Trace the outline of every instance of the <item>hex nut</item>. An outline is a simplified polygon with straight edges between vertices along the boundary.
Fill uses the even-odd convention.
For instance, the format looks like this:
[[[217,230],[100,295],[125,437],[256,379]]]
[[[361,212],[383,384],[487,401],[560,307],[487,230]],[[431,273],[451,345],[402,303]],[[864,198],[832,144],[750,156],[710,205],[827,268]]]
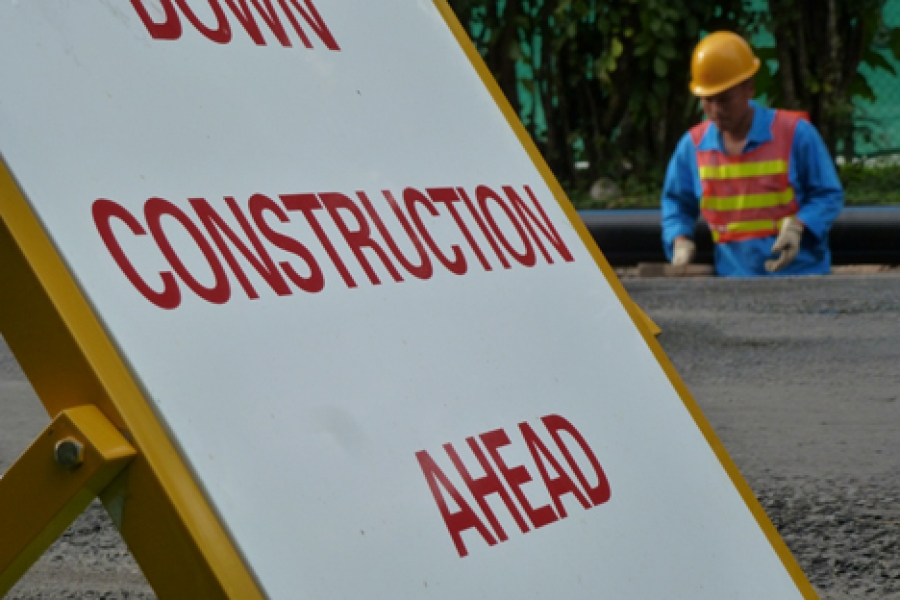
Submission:
[[[56,462],[65,468],[69,469],[73,469],[81,465],[84,459],[84,447],[82,443],[76,439],[72,438],[66,438],[56,443],[54,455]]]

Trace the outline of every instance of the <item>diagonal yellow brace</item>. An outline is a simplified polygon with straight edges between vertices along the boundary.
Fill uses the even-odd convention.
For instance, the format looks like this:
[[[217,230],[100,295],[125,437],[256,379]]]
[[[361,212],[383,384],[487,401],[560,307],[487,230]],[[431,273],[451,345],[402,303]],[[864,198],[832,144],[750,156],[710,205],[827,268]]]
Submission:
[[[83,406],[62,411],[0,479],[0,593],[3,597],[43,553],[132,460],[137,452],[96,406]]]
[[[658,337],[662,332],[661,328],[656,323],[633,301],[631,301],[632,306],[635,308],[638,316],[647,327],[649,331],[654,337]]]

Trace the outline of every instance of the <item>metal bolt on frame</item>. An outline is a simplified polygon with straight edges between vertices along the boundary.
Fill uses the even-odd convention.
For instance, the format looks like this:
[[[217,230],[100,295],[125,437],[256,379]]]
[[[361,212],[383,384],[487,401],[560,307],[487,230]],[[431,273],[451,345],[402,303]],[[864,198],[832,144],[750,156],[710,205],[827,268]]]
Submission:
[[[84,447],[81,442],[73,438],[65,438],[56,444],[54,452],[54,457],[57,463],[65,468],[70,469],[76,468],[82,464],[84,459]]]

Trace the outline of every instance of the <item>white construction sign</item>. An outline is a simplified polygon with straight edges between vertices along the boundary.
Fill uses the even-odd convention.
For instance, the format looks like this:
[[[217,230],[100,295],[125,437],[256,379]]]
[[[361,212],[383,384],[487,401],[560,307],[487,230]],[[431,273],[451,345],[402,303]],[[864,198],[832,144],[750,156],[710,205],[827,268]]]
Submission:
[[[653,340],[641,332],[626,311],[620,286],[577,229],[577,217],[482,78],[486,73],[442,0],[4,0],[0,7],[0,156],[263,594],[273,598],[581,598],[788,599],[805,597],[805,582],[734,484],[741,478],[710,446],[711,433]]]

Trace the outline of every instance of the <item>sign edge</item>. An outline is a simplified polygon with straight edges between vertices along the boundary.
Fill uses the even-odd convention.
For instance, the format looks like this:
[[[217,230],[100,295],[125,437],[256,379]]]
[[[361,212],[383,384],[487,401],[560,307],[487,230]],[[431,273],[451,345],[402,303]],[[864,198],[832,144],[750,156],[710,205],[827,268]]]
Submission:
[[[641,309],[635,305],[583,222],[484,62],[447,0],[433,0],[434,4],[516,137],[594,260],[676,391],[694,421],[789,574],[805,600],[820,600],[796,559],[780,535],[703,413],[641,315]]]

